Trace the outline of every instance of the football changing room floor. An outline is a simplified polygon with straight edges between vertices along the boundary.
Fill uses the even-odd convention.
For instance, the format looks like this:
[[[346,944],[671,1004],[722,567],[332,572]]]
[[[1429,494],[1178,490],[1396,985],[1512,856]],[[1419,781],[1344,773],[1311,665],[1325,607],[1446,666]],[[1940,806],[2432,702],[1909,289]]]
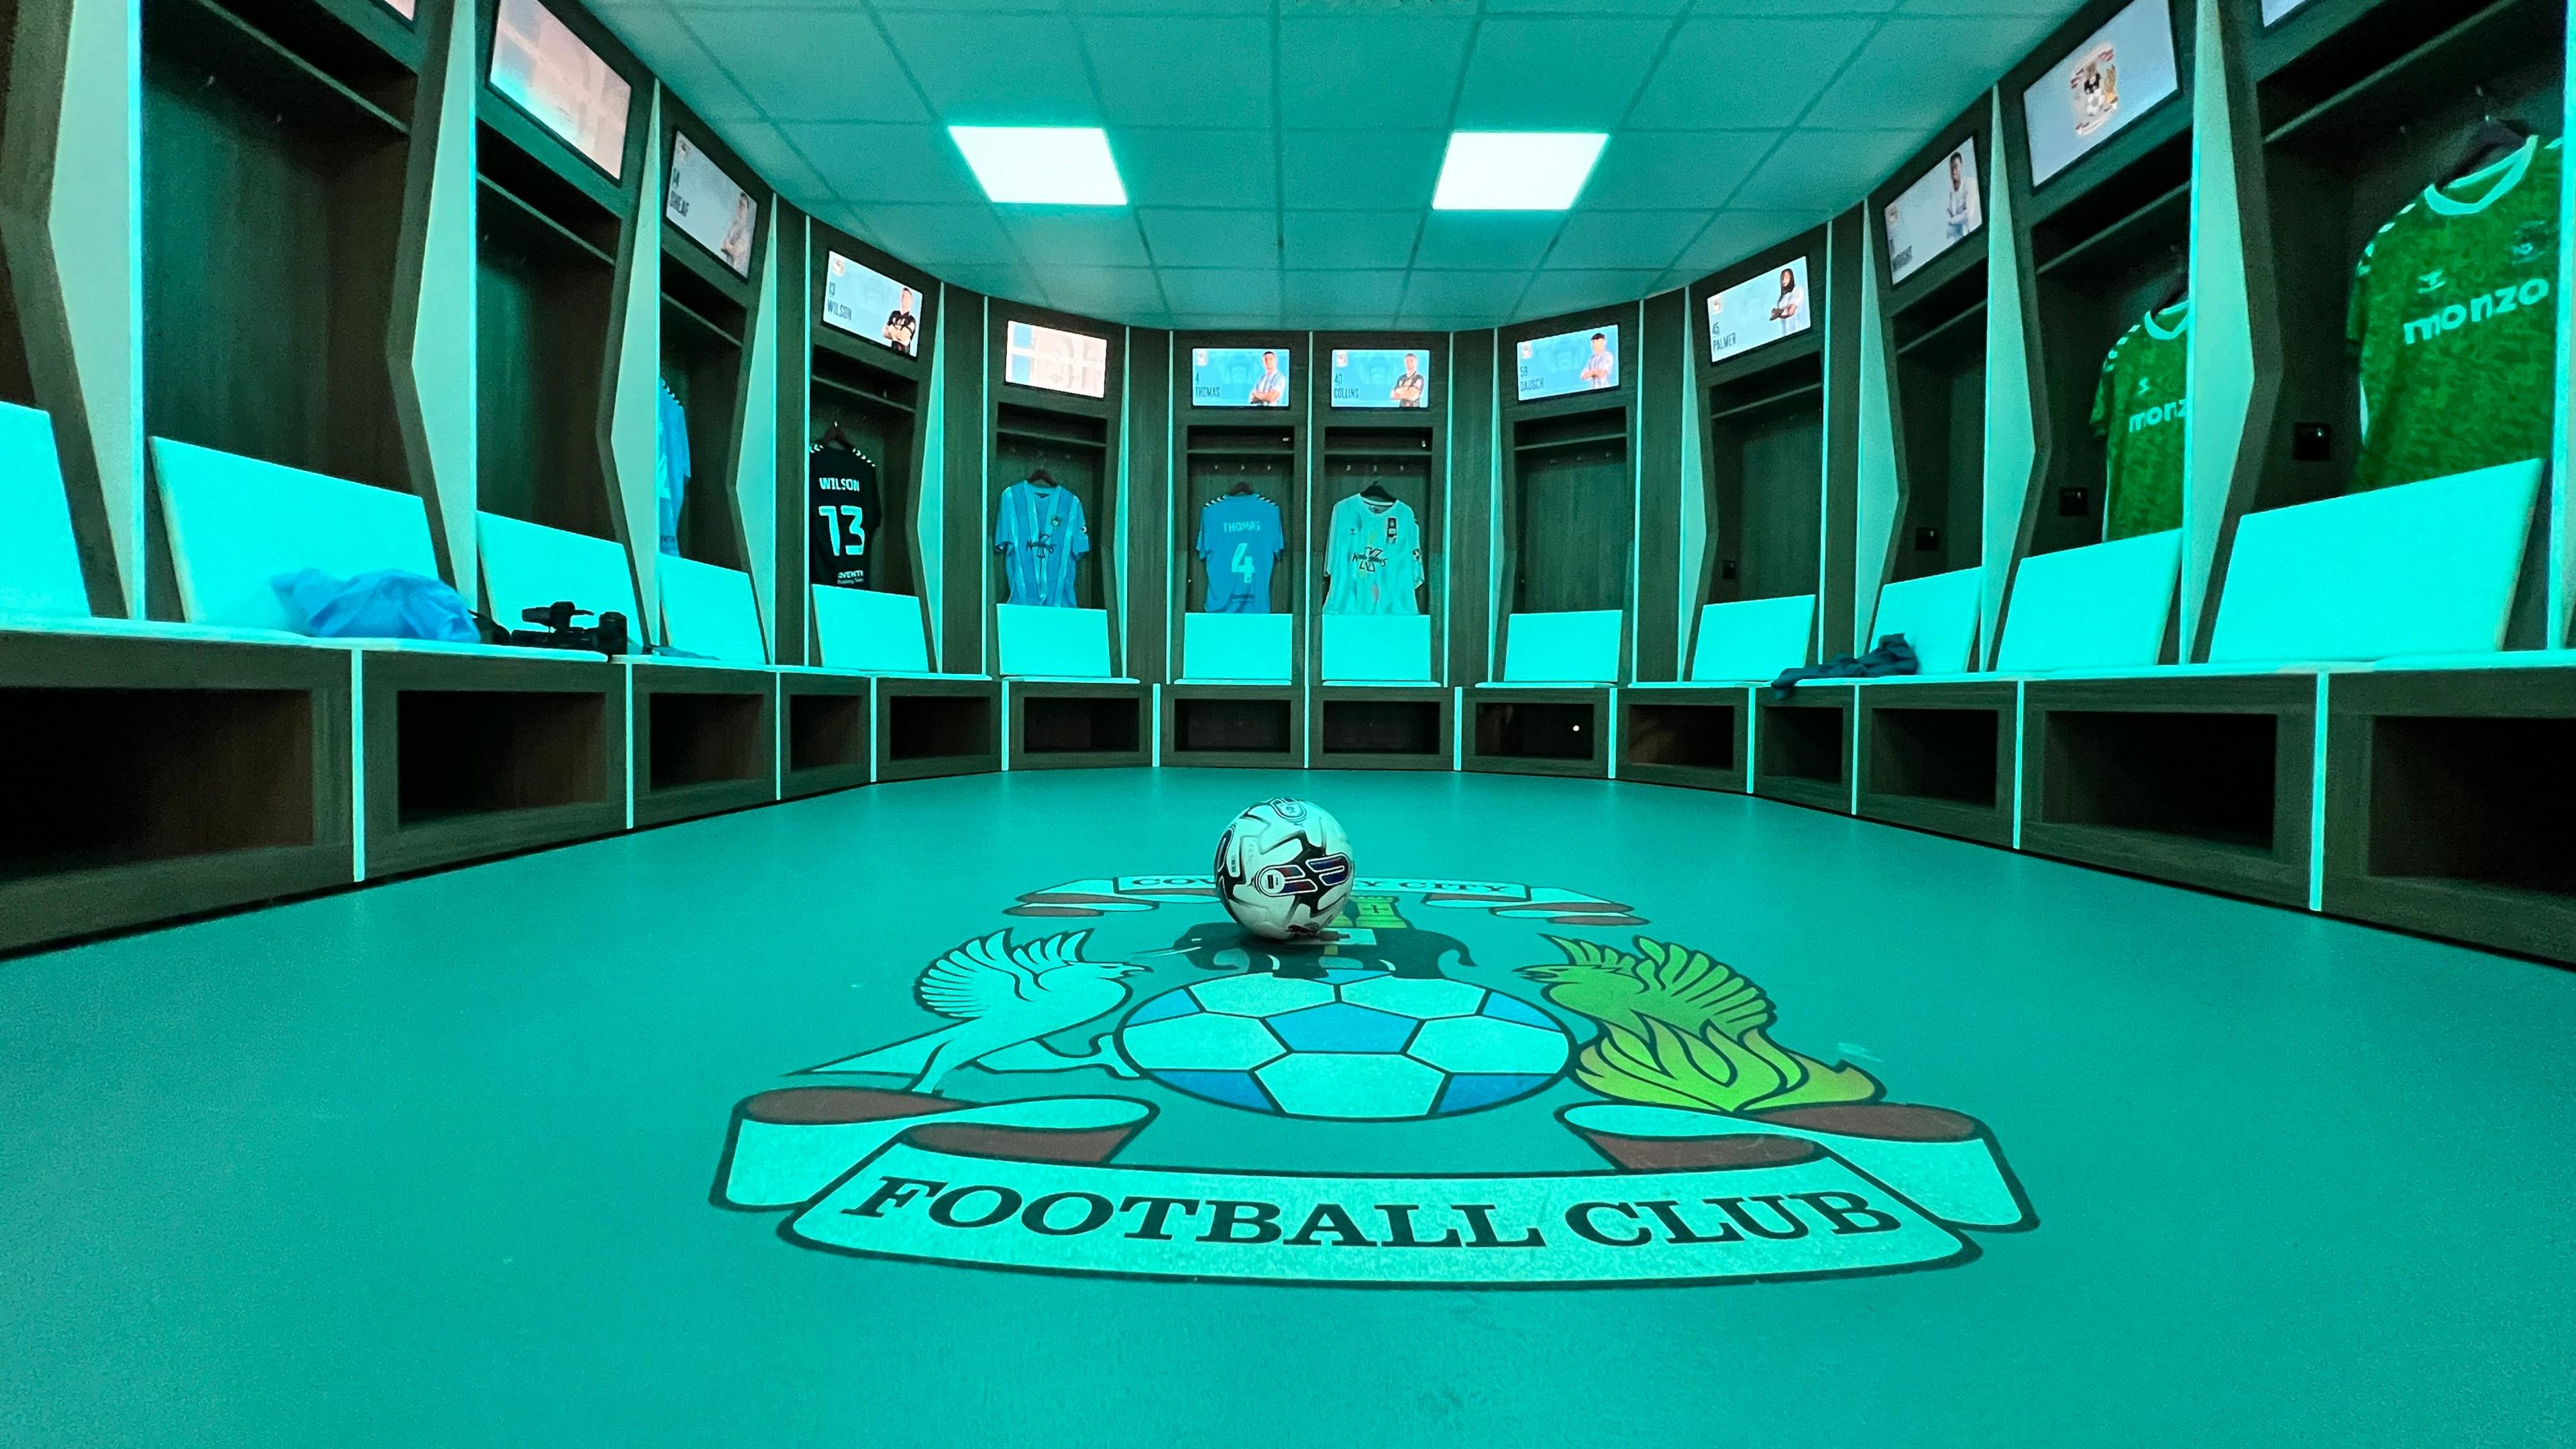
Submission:
[[[1739,797],[1501,776],[1159,772],[1020,774],[876,787],[0,964],[0,1443],[35,1445],[1523,1445],[1585,1443],[2532,1445],[2574,1438],[2576,974]],[[1360,875],[1344,943],[1279,975],[1203,894],[1215,835],[1234,809],[1280,790],[1320,799],[1350,827]]]

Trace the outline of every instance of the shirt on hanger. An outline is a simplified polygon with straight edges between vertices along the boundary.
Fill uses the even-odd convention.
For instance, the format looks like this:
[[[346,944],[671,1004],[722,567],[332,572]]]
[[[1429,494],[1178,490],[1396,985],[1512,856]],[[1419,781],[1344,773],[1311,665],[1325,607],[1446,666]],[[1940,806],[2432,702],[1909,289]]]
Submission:
[[[1227,493],[1204,505],[1194,550],[1203,562],[1207,579],[1204,613],[1270,614],[1273,565],[1287,546],[1279,505],[1254,493]]]
[[[874,462],[853,448],[838,443],[817,444],[809,450],[809,578],[812,583],[860,589],[869,586],[871,557],[882,516],[878,470]]]
[[[657,459],[656,470],[659,552],[670,555],[679,555],[678,528],[692,465],[684,409],[665,380],[658,384],[657,409]]]
[[[1323,612],[1331,614],[1414,615],[1420,613],[1417,592],[1424,578],[1419,527],[1412,508],[1401,500],[1378,501],[1361,492],[1344,498],[1334,506],[1329,524],[1326,558],[1329,586]]]
[[[2180,527],[2185,461],[2186,385],[2191,309],[2188,301],[2143,317],[2123,334],[2103,363],[2091,417],[2093,432],[2105,440],[2104,540],[2111,541]]]
[[[1003,557],[1011,604],[1053,607],[1076,607],[1076,564],[1091,548],[1080,498],[1061,485],[1023,480],[1009,485],[998,504],[993,546]]]

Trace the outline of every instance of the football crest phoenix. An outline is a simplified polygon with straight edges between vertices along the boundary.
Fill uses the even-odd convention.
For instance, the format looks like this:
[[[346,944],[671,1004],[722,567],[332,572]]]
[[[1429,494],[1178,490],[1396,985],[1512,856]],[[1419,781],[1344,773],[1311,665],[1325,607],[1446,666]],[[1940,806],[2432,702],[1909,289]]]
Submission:
[[[1223,918],[1217,875],[1094,878],[1025,893],[1002,911],[1015,925],[966,937],[916,969],[908,1003],[853,1024],[877,1042],[803,1069],[735,1104],[712,1195],[718,1207],[780,1217],[781,1237],[826,1252],[984,1268],[1116,1276],[1389,1287],[1614,1286],[1797,1279],[1960,1266],[1979,1256],[1983,1238],[2034,1228],[2037,1218],[1986,1125],[1947,1107],[1893,1101],[1869,1071],[1792,1045],[1773,996],[1706,946],[1665,939],[1633,906],[1576,890],[1493,882],[1362,877],[1315,936],[1260,940]]]

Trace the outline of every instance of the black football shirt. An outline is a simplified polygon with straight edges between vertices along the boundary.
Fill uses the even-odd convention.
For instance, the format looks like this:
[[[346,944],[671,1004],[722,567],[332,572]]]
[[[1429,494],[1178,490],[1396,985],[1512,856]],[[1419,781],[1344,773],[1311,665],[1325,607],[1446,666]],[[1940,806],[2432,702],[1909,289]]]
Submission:
[[[876,464],[858,451],[838,444],[818,444],[809,451],[809,577],[812,583],[854,588],[868,588],[871,555],[882,515]]]

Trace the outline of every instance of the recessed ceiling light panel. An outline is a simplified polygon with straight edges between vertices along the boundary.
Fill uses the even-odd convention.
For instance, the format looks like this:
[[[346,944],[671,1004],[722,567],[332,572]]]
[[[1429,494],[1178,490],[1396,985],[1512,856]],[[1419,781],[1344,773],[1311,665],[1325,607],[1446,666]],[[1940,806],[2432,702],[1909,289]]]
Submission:
[[[1450,139],[1432,204],[1435,210],[1472,211],[1552,211],[1568,209],[1578,196],[1607,139],[1604,133],[1538,132],[1454,132]]]
[[[1124,206],[1128,199],[1102,129],[1090,127],[949,126],[949,131],[989,198],[996,203],[1095,206]]]

